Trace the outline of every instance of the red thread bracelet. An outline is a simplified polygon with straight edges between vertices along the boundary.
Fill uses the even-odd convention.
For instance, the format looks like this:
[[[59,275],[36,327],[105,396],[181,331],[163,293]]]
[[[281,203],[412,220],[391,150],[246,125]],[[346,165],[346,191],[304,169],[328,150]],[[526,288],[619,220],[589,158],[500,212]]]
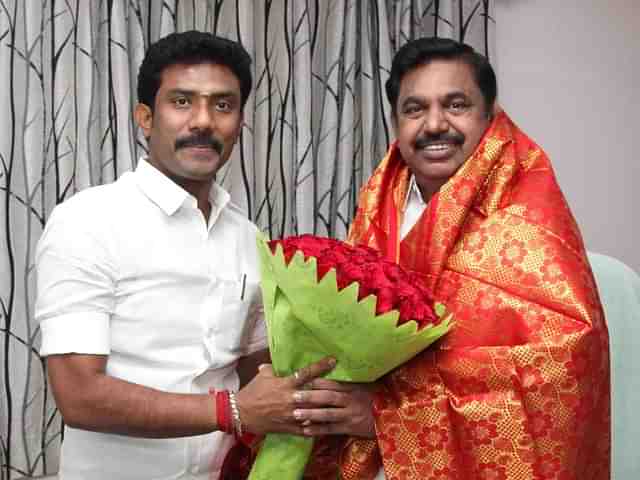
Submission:
[[[215,395],[216,409],[216,421],[219,430],[229,434],[234,434],[235,432],[234,425],[232,420],[231,407],[229,397],[229,391],[225,390],[217,391],[211,389],[209,394]]]

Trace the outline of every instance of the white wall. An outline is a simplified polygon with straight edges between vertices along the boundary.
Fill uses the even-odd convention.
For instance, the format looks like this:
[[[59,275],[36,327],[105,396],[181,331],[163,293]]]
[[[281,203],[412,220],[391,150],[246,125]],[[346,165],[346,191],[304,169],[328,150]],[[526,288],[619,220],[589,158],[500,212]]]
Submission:
[[[551,158],[561,186],[579,223],[588,249],[616,257],[640,273],[640,212],[640,56],[640,0],[495,0],[494,15],[496,23],[496,56],[491,59],[497,70],[500,103],[518,125],[544,148]]]

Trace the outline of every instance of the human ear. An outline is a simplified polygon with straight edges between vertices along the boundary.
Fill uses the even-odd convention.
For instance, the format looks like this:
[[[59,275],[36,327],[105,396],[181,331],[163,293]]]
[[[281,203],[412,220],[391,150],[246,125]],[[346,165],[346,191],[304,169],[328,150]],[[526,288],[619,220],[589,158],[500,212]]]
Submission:
[[[145,138],[149,138],[152,125],[152,120],[153,114],[151,108],[147,105],[142,103],[138,103],[135,107],[134,112],[134,118],[136,123],[142,130]]]

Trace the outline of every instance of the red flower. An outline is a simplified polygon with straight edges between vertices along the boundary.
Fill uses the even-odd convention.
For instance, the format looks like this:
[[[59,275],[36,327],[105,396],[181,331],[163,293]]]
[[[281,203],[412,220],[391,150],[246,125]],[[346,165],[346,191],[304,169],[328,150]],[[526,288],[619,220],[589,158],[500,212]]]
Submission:
[[[418,323],[419,328],[437,323],[438,319],[433,309],[433,296],[419,273],[406,271],[400,266],[383,258],[379,252],[365,245],[351,246],[341,241],[310,235],[301,235],[280,240],[270,241],[270,248],[274,253],[278,244],[282,246],[286,264],[290,262],[297,250],[303,252],[305,259],[312,257],[316,259],[318,282],[331,270],[335,268],[337,288],[341,290],[355,282],[358,283],[358,301],[372,294],[377,298],[376,311],[378,315],[394,310],[399,310],[399,324],[412,320]]]
[[[377,302],[376,313],[379,315],[386,312],[390,311],[397,302],[398,298],[395,289],[387,287],[383,287],[377,291]]]
[[[406,272],[399,265],[389,262],[385,262],[387,263],[383,264],[385,275],[392,281],[396,281],[403,280],[406,276]]]
[[[338,289],[341,290],[347,286],[354,282],[360,282],[361,287],[365,287],[367,282],[365,280],[365,272],[361,265],[346,263],[336,265]],[[359,295],[359,299],[364,298],[365,295]]]

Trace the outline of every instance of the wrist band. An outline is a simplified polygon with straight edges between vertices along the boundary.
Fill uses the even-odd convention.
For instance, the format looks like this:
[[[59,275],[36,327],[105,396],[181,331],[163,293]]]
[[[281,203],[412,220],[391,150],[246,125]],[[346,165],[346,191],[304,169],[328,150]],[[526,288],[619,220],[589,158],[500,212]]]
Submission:
[[[240,416],[240,413],[237,404],[235,393],[229,392],[228,394],[231,412],[236,437],[241,437],[243,434],[243,428]]]
[[[226,390],[217,391],[213,390],[210,390],[210,394],[215,395],[216,409],[216,422],[219,430],[225,433],[231,434],[235,433],[234,424],[232,420],[232,414],[230,402],[230,393]]]

